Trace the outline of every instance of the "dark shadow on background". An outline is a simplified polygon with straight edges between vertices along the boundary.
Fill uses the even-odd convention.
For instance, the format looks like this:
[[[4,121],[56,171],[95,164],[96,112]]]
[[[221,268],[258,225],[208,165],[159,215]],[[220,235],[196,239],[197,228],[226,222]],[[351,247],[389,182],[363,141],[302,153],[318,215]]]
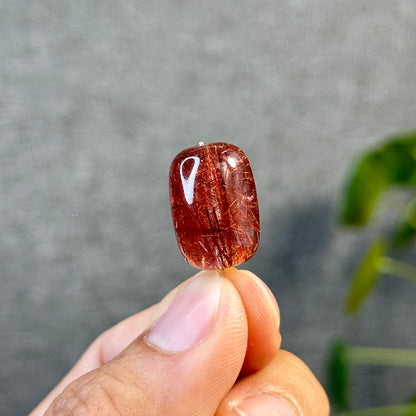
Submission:
[[[293,337],[305,327],[305,318],[302,300],[324,289],[317,287],[318,284],[326,284],[319,278],[325,274],[322,269],[330,253],[330,246],[336,237],[334,233],[341,227],[337,222],[336,203],[328,199],[315,199],[277,214],[269,224],[262,224],[262,239],[259,251],[247,267],[257,273],[269,286],[278,298],[280,309],[286,312],[282,321],[283,332],[290,328]],[[354,369],[353,380],[358,387],[353,388],[351,394],[354,404],[358,407],[384,403],[384,399],[388,393],[385,367],[361,366]],[[370,239],[366,233],[357,228],[356,235],[356,242],[346,253],[336,275],[325,277],[336,280],[330,284],[340,285],[343,289],[333,295],[340,298],[336,303],[342,311],[346,287]],[[357,320],[351,319],[345,332],[334,333],[334,337],[346,338],[353,344],[360,345],[360,338],[365,337],[364,331],[368,334],[371,330],[372,322],[361,322],[359,317]],[[396,282],[387,281],[378,286],[379,295],[391,300],[391,293],[397,291],[393,287]],[[380,339],[380,334],[376,330],[371,338],[375,346]],[[285,338],[283,347],[291,350],[293,340]],[[316,310],[322,308],[319,298],[316,298]],[[328,351],[329,345],[321,345],[324,351]],[[326,322],[321,322],[320,326],[324,327]],[[314,313],[313,307],[308,313]],[[328,310],[328,314],[335,312]]]
[[[305,268],[312,272],[320,268],[330,243],[333,226],[334,210],[333,203],[326,199],[316,199],[290,209],[288,212],[277,213],[274,221],[273,219],[267,224],[262,224],[262,238],[259,252],[253,261],[255,268],[265,281],[274,289],[288,288],[286,290],[294,290],[304,283],[307,277],[304,273]]]

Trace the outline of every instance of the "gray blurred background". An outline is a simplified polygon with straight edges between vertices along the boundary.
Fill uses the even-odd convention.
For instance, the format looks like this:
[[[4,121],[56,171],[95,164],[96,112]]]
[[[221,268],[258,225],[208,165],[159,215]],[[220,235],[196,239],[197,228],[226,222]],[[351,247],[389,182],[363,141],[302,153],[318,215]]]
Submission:
[[[261,276],[273,290],[281,306],[283,347],[301,356],[324,383],[325,353],[332,338],[342,335],[354,344],[416,348],[413,286],[385,277],[357,320],[346,319],[342,313],[342,303],[351,271],[373,233],[386,225],[378,221],[364,234],[338,228],[336,212],[342,180],[353,156],[387,134],[416,127],[416,5],[414,0],[216,1],[111,1],[1,0],[0,6],[0,406],[0,415],[25,415],[58,381],[97,335],[123,318],[151,305],[195,271],[181,258],[172,229],[167,184],[170,161],[181,150],[202,141],[229,141],[241,147],[250,159],[258,188],[262,225],[261,245],[255,257],[244,266]],[[407,399],[416,385],[415,371],[362,367],[354,370],[353,401],[356,406],[391,404]]]

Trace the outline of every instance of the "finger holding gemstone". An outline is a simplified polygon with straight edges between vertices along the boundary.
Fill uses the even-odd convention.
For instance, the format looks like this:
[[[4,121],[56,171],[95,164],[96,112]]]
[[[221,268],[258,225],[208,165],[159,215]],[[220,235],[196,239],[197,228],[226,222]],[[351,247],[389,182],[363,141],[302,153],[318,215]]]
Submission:
[[[186,149],[177,155],[171,164],[169,180],[171,211],[177,242],[184,257],[193,266],[202,269],[223,269],[241,264],[253,256],[258,246],[260,230],[258,203],[253,175],[248,159],[242,150],[235,145],[224,143],[210,143]]]

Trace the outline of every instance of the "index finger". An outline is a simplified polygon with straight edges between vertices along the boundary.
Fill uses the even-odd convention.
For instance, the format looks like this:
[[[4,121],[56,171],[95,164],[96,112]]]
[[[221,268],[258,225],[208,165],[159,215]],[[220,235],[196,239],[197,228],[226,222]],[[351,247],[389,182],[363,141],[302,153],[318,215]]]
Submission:
[[[241,371],[243,375],[252,373],[261,369],[271,362],[280,348],[281,341],[280,328],[280,314],[278,304],[271,291],[263,281],[251,272],[244,270],[238,270],[234,268],[227,268],[225,272],[226,277],[229,278],[239,293],[243,303],[246,313],[248,325],[248,341],[246,355],[243,366]]]

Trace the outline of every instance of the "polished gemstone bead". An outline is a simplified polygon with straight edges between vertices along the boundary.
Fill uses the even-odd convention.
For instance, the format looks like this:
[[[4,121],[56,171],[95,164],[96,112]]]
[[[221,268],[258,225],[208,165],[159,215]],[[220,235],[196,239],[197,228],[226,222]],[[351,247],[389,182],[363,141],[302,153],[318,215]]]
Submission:
[[[184,150],[176,156],[171,165],[169,181],[170,189],[170,200],[174,227],[178,244],[183,256],[192,266],[202,269],[222,269],[240,264],[252,257],[258,247],[260,230],[258,205],[255,185],[249,161],[241,149],[234,145],[225,143],[217,143],[205,144]]]

